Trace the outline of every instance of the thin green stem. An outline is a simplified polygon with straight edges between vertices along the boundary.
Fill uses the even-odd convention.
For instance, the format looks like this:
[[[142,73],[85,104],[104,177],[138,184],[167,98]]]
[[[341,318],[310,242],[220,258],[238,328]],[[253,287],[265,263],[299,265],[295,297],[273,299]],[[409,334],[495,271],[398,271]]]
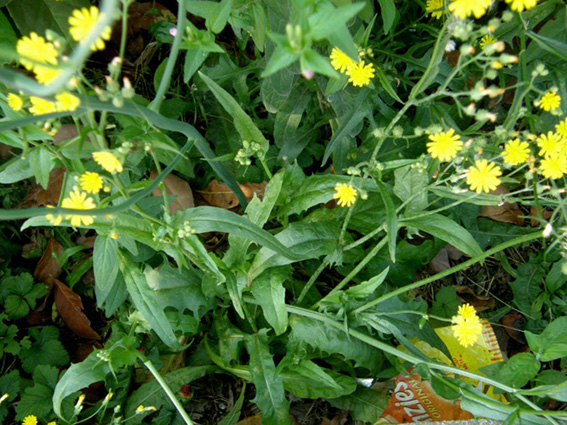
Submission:
[[[318,268],[311,276],[308,281],[303,288],[295,304],[301,304],[301,303],[316,280],[322,272],[329,264],[329,258],[327,255],[324,259]]]
[[[170,84],[173,71],[180,49],[181,44],[185,31],[186,9],[185,0],[178,0],[177,32],[172,47],[162,78],[154,99],[150,104],[148,108],[157,112],[160,108],[161,103]]]
[[[384,236],[375,246],[355,268],[334,288],[324,297],[314,304],[311,308],[314,309],[318,308],[324,300],[333,296],[337,292],[342,289],[345,285],[349,283],[353,277],[357,275],[366,265],[386,244],[388,240],[388,236]]]
[[[193,425],[193,423],[185,410],[175,395],[162,377],[157,370],[149,360],[142,362],[148,369],[162,388],[184,421],[188,425]]]
[[[394,290],[358,308],[353,311],[356,315],[372,307],[389,299],[397,296],[435,281],[471,266],[498,252],[502,251],[510,247],[534,240],[541,237],[541,231],[530,233],[503,243],[493,248],[486,251],[480,255],[444,271],[414,283]]]

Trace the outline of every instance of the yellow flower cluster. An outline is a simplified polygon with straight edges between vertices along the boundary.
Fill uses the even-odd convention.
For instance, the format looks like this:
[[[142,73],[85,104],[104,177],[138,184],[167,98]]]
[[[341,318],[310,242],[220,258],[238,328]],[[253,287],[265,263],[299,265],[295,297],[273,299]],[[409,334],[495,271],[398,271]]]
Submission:
[[[456,17],[460,19],[465,19],[474,15],[475,18],[478,19],[485,15],[492,3],[492,0],[450,0],[448,7],[449,11]],[[426,5],[426,12],[430,14],[438,20],[444,13],[444,0],[427,0]],[[536,6],[538,0],[506,0],[512,11],[521,12],[528,10]]]
[[[70,26],[69,29],[69,33],[74,40],[82,43],[90,36],[97,26],[99,19],[99,11],[97,7],[93,6],[89,8],[75,9],[68,21]],[[105,46],[104,40],[110,40],[111,28],[107,26],[103,30],[99,37],[94,42],[89,48],[94,51],[99,50],[103,50]]]
[[[468,304],[464,304],[459,307],[458,311],[458,315],[453,317],[452,320],[454,324],[451,329],[452,329],[454,335],[462,346],[467,347],[475,343],[482,333],[482,325],[479,318],[476,313],[474,307]]]
[[[369,84],[371,80],[375,75],[375,71],[372,63],[365,65],[364,61],[361,60],[357,62],[351,58],[342,51],[336,47],[332,49],[330,57],[332,67],[336,70],[349,76],[349,80],[354,86],[361,87]]]

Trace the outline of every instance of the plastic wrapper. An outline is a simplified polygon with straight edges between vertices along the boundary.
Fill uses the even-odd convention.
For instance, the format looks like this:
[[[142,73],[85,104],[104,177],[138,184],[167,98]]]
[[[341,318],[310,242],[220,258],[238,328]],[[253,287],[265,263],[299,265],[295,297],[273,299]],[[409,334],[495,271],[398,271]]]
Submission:
[[[472,419],[473,415],[461,409],[459,400],[447,400],[436,394],[432,388],[429,381],[422,381],[419,374],[411,372],[407,375],[399,375],[396,379],[393,393],[386,409],[375,425],[413,423],[433,421],[447,421]],[[446,345],[452,357],[452,362],[444,353],[425,342],[415,339],[411,341],[419,350],[429,357],[443,363],[456,366],[461,369],[480,374],[479,368],[490,364],[503,361],[502,355],[492,328],[486,320],[481,319],[483,332],[476,343],[466,348],[459,344],[450,327],[436,328],[436,332]],[[494,395],[491,387],[470,378],[462,378],[496,400],[507,402],[502,395]]]

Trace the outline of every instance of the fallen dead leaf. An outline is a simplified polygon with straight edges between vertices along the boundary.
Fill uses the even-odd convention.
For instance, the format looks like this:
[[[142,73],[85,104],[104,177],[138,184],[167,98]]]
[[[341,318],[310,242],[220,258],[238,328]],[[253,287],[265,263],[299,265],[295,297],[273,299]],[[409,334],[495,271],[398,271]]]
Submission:
[[[184,210],[188,208],[194,208],[195,205],[191,188],[188,182],[172,174],[168,174],[163,181],[167,196],[175,195],[176,199],[169,205],[170,214],[172,215],[181,210]],[[152,191],[152,195],[159,197],[163,196],[160,188],[158,187]],[[150,175],[150,179],[154,180],[158,174],[156,170],[153,170]]]
[[[252,416],[244,419],[236,423],[238,424],[235,425],[262,425],[261,415],[259,413],[258,415]]]
[[[226,209],[230,209],[239,205],[239,202],[235,195],[228,187],[225,183],[219,182],[216,180],[212,180],[206,188],[199,192],[208,203],[209,205]],[[246,199],[250,201],[253,197],[255,193],[261,200],[263,197],[265,188],[267,182],[256,184],[252,183],[242,184],[238,183]]]
[[[65,251],[62,245],[54,239],[50,239],[41,258],[36,267],[34,273],[34,277],[35,281],[46,284],[48,287],[48,295],[53,286],[53,279],[57,278],[61,271],[61,266],[57,258]]]
[[[484,296],[475,294],[473,290],[468,287],[455,285],[453,286],[457,293],[457,296],[462,302],[467,303],[473,306],[477,312],[481,312],[485,311],[490,310],[494,307],[495,301],[492,297],[488,296]]]
[[[523,332],[521,331],[524,327],[526,321],[523,315],[517,312],[512,311],[504,316],[500,321],[503,326],[506,333],[509,337],[521,343],[521,344],[525,344],[526,340]]]
[[[83,305],[80,296],[75,293],[66,285],[57,279],[54,279],[55,287],[55,303],[58,311],[62,319],[69,328],[75,333],[83,338],[100,340],[100,336],[91,328],[89,319],[82,313]]]
[[[29,191],[26,197],[19,203],[18,208],[30,208],[50,205],[54,206],[58,203],[62,187],[64,175],[65,175],[65,168],[54,168],[50,173],[48,185],[47,189],[44,189],[40,184],[34,184]]]
[[[533,218],[530,220],[530,224],[532,227],[536,227],[540,224],[540,220],[536,219],[540,217],[545,220],[549,220],[551,217],[553,213],[551,210],[545,209],[542,210],[540,206],[539,209],[536,205],[530,207],[530,214]],[[538,208],[540,213],[539,215],[538,213]]]
[[[480,216],[489,218],[495,221],[512,223],[518,226],[523,226],[524,224],[523,212],[518,207],[517,203],[504,202],[504,203],[494,206],[483,206],[480,213]],[[493,195],[505,195],[510,192],[502,185],[500,185],[493,191],[489,193]]]

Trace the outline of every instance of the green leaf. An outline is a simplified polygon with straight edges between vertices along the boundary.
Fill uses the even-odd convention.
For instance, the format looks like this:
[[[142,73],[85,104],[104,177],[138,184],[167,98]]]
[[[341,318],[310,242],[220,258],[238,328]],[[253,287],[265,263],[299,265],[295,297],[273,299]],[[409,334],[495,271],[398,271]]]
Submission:
[[[433,302],[431,313],[434,315],[446,318],[450,318],[457,314],[458,307],[462,304],[457,300],[456,290],[451,286],[447,286],[442,288],[436,294],[434,304]]]
[[[174,307],[179,313],[183,313],[187,309],[191,311],[196,319],[200,319],[213,305],[213,300],[206,298],[201,289],[202,274],[192,269],[186,270],[174,269],[166,262],[161,268],[157,269],[146,267],[144,272],[149,288],[153,289],[155,296],[164,311],[167,307]]]
[[[328,400],[331,405],[337,408],[350,411],[350,416],[353,420],[357,420],[363,423],[374,423],[379,416],[383,413],[387,406],[390,396],[387,389],[380,390],[376,390],[359,386],[353,393],[334,399]]]
[[[184,83],[188,83],[194,74],[201,66],[207,58],[209,53],[205,51],[199,46],[195,47],[196,48],[187,49],[184,66],[184,75],[183,79]]]
[[[427,172],[416,167],[409,166],[405,166],[394,171],[395,182],[393,190],[394,194],[402,201],[407,203],[405,215],[410,216],[423,210],[427,207],[428,203],[427,194],[428,176]]]
[[[506,361],[501,369],[497,372],[496,378],[500,383],[518,388],[522,388],[532,379],[536,376],[540,369],[540,362],[530,353],[518,353]]]
[[[381,182],[377,182],[378,189],[384,203],[385,208],[386,212],[386,229],[388,237],[388,246],[391,260],[394,264],[395,262],[396,244],[397,240],[398,226],[398,221],[395,207],[391,197],[385,185]]]
[[[452,220],[444,216],[437,214],[433,214],[412,219],[404,219],[401,224],[405,226],[413,227],[430,234],[450,244],[472,258],[481,255],[483,251],[468,231],[464,228]]]
[[[364,8],[364,3],[358,3],[347,5],[337,8],[322,3],[319,9],[316,13],[310,15],[308,19],[310,29],[310,33],[314,40],[318,41],[322,39],[326,38],[337,30],[337,28],[345,26],[348,21]]]
[[[263,200],[261,200],[257,197],[253,198],[246,209],[246,215],[252,223],[261,227],[267,222],[281,192],[285,170],[282,170],[275,174],[265,188]],[[252,241],[243,237],[229,234],[229,248],[222,261],[229,267],[243,263],[245,259],[248,249]]]
[[[286,267],[281,267],[277,268],[273,268],[260,275],[253,281],[251,290],[252,294],[261,307],[266,320],[272,327],[276,335],[280,335],[287,330],[288,322],[288,316],[285,303],[285,291],[283,284],[290,275],[290,270]]]
[[[252,37],[254,41],[256,47],[260,52],[264,52],[264,47],[266,32],[268,25],[263,5],[260,3],[255,2],[252,4],[254,15],[254,25],[251,32]]]
[[[31,177],[34,175],[31,169],[29,155],[24,158],[20,157],[16,158],[14,161],[10,162],[4,170],[0,174],[0,184],[9,184],[21,181]]]
[[[172,217],[172,225],[177,228],[181,228],[186,221],[191,227],[195,229],[195,233],[218,232],[223,232],[240,236],[246,238],[283,256],[293,261],[299,261],[303,257],[284,245],[269,233],[263,230],[248,219],[237,214],[224,209],[211,207],[198,207],[181,211]]]
[[[3,51],[7,51],[9,49],[13,49],[16,45],[18,38],[12,26],[3,11],[0,11],[0,47]],[[0,63],[7,63],[11,61],[5,60],[0,59]],[[2,421],[1,417],[0,421]]]
[[[19,356],[22,362],[22,369],[28,373],[32,373],[38,365],[63,366],[69,363],[69,355],[59,340],[59,330],[52,326],[46,326],[41,329],[33,328],[29,330],[30,337],[36,341],[28,348],[22,349]]]
[[[394,22],[396,14],[396,9],[395,5],[394,0],[379,0],[381,11],[381,16],[383,21],[383,25],[384,33],[388,34]]]
[[[529,31],[525,33],[530,38],[536,42],[539,47],[550,54],[557,56],[561,61],[567,61],[567,44],[559,41],[552,38],[545,37],[532,31]]]
[[[360,284],[348,288],[345,292],[350,298],[361,298],[366,297],[374,293],[377,288],[383,283],[389,271],[389,266],[383,272]]]
[[[363,181],[359,178],[352,178],[348,176],[330,175],[314,175],[305,179],[299,188],[292,193],[291,199],[287,199],[284,206],[280,210],[278,216],[282,218],[294,214],[298,214],[316,205],[327,203],[332,200],[335,192],[334,188],[339,183],[358,185]],[[375,190],[375,185],[368,182],[364,185],[366,190]]]
[[[71,45],[75,44],[70,35],[68,29],[69,28],[68,19],[73,10],[91,6],[88,0],[68,0],[55,2],[46,0],[26,0],[25,2],[19,1],[13,1],[8,4],[7,8],[13,21],[23,35],[28,35],[33,31],[44,37],[46,30],[52,30],[66,38]]]
[[[49,182],[49,177],[51,170],[55,167],[54,156],[45,148],[39,147],[32,150],[29,154],[29,162],[32,172],[36,179],[37,183],[41,185],[46,190]]]
[[[351,108],[349,108],[349,112],[343,117],[341,117],[339,128],[333,133],[333,136],[327,146],[323,158],[323,165],[327,161],[332,154],[338,149],[339,143],[344,137],[348,137],[350,133],[367,115],[371,113],[371,109],[369,103],[365,102],[368,96],[372,92],[368,89],[362,88],[354,100]]]
[[[333,221],[322,222],[304,223],[299,222],[290,224],[288,227],[276,235],[276,239],[286,246],[297,255],[296,259],[292,260],[282,255],[267,247],[263,247],[256,255],[248,272],[248,279],[253,281],[258,276],[265,270],[269,268],[289,264],[295,261],[299,261],[319,257],[330,254],[336,250],[340,231],[337,222]]]
[[[236,100],[226,91],[211,79],[199,71],[199,75],[226,111],[231,115],[234,120],[234,124],[242,139],[251,142],[256,142],[260,144],[262,153],[262,157],[266,154],[269,147],[269,143],[265,138],[262,133],[254,123],[251,118],[247,115]]]
[[[324,75],[333,78],[339,78],[340,75],[334,70],[327,59],[323,57],[312,49],[305,50],[300,58],[300,64],[302,70],[310,70],[316,73]]]
[[[22,421],[27,415],[33,415],[37,417],[41,420],[48,420],[52,411],[52,399],[59,372],[56,367],[44,365],[39,365],[35,370],[33,374],[33,385],[25,389],[21,397],[20,402],[16,408],[16,421]]]
[[[267,329],[263,329],[254,335],[248,335],[245,340],[247,349],[250,356],[250,369],[251,377],[256,389],[256,397],[252,400],[258,407],[262,414],[262,422],[277,425],[291,425],[289,413],[290,402],[286,399],[281,376],[277,376],[272,354],[269,352]]]
[[[306,344],[319,350],[327,355],[339,354],[350,360],[354,361],[356,365],[367,369],[371,371],[379,371],[382,364],[383,358],[380,351],[356,339],[351,339],[345,338],[344,332],[335,328],[332,328],[324,323],[305,317],[291,316],[289,320],[289,325],[291,332],[288,343],[288,352],[294,352],[299,343]]]
[[[399,97],[396,92],[393,88],[385,73],[384,72],[381,67],[377,67],[375,68],[376,76],[377,76],[381,86],[383,87],[388,94],[389,95],[395,100],[400,103],[404,103]]]
[[[297,397],[303,398],[314,399],[322,398],[327,399],[331,399],[343,396],[352,393],[356,388],[356,382],[352,378],[322,367],[309,360],[302,360],[300,363],[282,371],[279,375],[282,377],[285,390]]]
[[[115,285],[119,270],[118,260],[118,245],[116,240],[104,234],[99,234],[95,240],[93,256],[93,268],[95,279],[95,290],[97,298],[97,307],[101,307]]]
[[[72,364],[57,384],[52,399],[53,405],[53,409],[56,415],[67,420],[71,418],[65,418],[61,409],[63,401],[66,397],[79,390],[88,386],[93,383],[104,380],[106,374],[110,372],[110,366],[108,362],[100,359],[98,355],[107,350],[97,350],[95,349],[86,359],[79,363]]]
[[[11,403],[17,398],[20,391],[20,371],[16,369],[4,374],[0,379],[0,393],[3,395],[8,393],[8,396],[0,406],[0,423],[4,423],[4,420],[8,414],[8,410],[7,406]]]
[[[567,317],[563,316],[551,322],[539,336],[536,335],[526,330],[526,338],[530,348],[538,357],[542,361],[552,361],[567,356]]]
[[[186,1],[186,10],[195,15],[200,16],[206,19],[205,26],[215,34],[220,33],[225,27],[232,9],[233,0],[222,0],[221,2],[203,1]]]
[[[12,294],[7,296],[5,301],[4,306],[5,311],[12,320],[17,320],[22,318],[26,316],[29,312],[29,305],[22,296]]]
[[[296,61],[300,57],[299,53],[290,53],[287,49],[283,47],[278,45],[275,50],[270,57],[267,64],[265,69],[261,75],[264,78],[271,76],[277,72],[287,67]]]
[[[128,291],[136,307],[161,340],[169,347],[175,349],[179,349],[179,344],[168,320],[154,292],[149,286],[145,276],[137,266],[124,255],[120,255],[120,264],[126,285]]]
[[[125,416],[131,418],[132,423],[141,423],[143,419],[144,415],[136,415],[135,413],[138,406],[154,406],[157,410],[161,409],[164,404],[169,406],[171,402],[158,382],[154,380],[142,385],[128,397],[125,409]],[[163,377],[164,381],[174,393],[178,392],[182,386],[209,374],[218,373],[219,369],[215,366],[198,366],[181,368],[169,373]]]

